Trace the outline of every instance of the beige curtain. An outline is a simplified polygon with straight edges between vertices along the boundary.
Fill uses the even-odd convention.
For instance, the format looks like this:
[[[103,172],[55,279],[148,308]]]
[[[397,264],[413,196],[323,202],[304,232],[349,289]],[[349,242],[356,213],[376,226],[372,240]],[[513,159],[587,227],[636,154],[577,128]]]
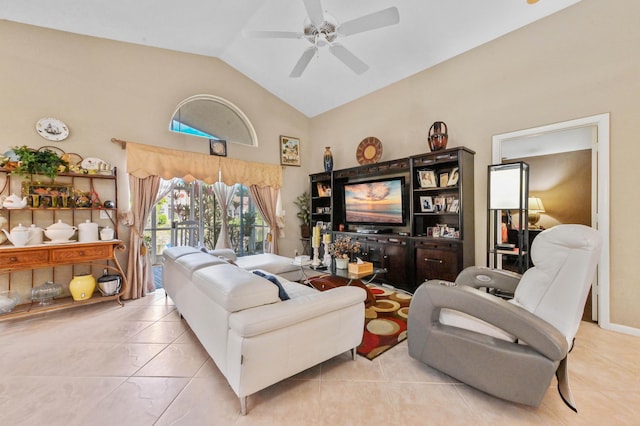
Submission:
[[[126,221],[130,228],[130,237],[127,273],[128,288],[123,296],[124,299],[137,299],[155,290],[152,273],[150,259],[143,238],[144,227],[150,211],[156,203],[162,179],[158,176],[150,176],[142,179],[134,176],[129,176],[131,203],[131,210]]]
[[[187,151],[175,150],[130,142],[126,142],[127,158],[127,172],[131,175],[140,178],[145,178],[151,176],[158,176],[166,179],[181,178],[187,182],[198,180],[211,184],[220,180],[229,186],[240,183],[246,186],[256,185],[260,187],[269,187],[280,188],[282,181],[282,166],[234,159]]]
[[[232,248],[228,233],[228,211],[237,188],[237,185],[228,186],[222,182],[216,182],[213,186],[213,190],[220,208],[222,216],[222,222],[219,236],[214,249]]]
[[[279,190],[269,187],[261,188],[255,185],[250,185],[249,189],[255,203],[266,222],[270,227],[270,232],[268,236],[269,248],[267,251],[271,253],[277,253],[278,245],[277,243],[279,234],[278,230],[279,226],[277,214],[278,209],[277,206]]]

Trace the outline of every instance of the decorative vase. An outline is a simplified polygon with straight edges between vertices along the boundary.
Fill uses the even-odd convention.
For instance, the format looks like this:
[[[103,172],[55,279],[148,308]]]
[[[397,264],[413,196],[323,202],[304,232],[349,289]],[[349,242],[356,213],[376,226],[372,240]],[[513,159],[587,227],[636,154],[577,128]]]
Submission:
[[[78,301],[90,299],[92,296],[96,286],[96,281],[92,274],[88,274],[86,275],[82,275],[74,276],[69,285],[69,289],[74,300]]]
[[[448,131],[446,123],[438,121],[435,121],[429,129],[428,138],[429,147],[431,151],[436,151],[440,150],[445,149],[448,141]]]
[[[335,258],[336,269],[348,269],[348,267],[349,259],[345,258]]]
[[[325,172],[329,172],[332,171],[333,167],[333,157],[331,152],[330,147],[325,147],[325,151],[323,160],[324,162],[324,168]]]

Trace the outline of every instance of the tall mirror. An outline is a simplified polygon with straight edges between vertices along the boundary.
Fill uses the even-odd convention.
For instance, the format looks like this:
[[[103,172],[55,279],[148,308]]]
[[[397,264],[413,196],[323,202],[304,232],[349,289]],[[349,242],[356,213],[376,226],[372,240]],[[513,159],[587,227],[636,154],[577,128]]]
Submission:
[[[201,94],[187,98],[178,105],[171,119],[169,130],[176,132],[197,136],[209,139],[217,139],[249,146],[257,146],[257,135],[247,116],[237,107],[226,99],[212,95]]]

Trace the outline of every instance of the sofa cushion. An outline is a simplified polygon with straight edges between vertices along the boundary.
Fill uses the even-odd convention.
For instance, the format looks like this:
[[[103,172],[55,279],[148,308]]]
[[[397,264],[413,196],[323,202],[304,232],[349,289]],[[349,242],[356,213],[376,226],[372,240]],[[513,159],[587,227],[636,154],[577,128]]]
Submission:
[[[276,277],[272,275],[266,274],[262,271],[256,270],[257,271],[253,271],[253,273],[259,276],[263,277],[278,287],[278,297],[279,297],[281,301],[287,300],[291,299],[290,298],[286,291],[280,282]]]
[[[271,274],[279,275],[288,272],[300,270],[300,266],[292,263],[293,259],[275,254],[267,253],[254,255],[246,256],[237,258],[236,263],[239,267],[249,270],[263,270]]]
[[[215,256],[213,256],[197,251],[194,253],[188,254],[180,257],[175,260],[175,263],[185,269],[188,275],[190,276],[197,270],[209,266],[221,264],[226,263],[225,261]]]
[[[211,255],[219,257],[224,258],[232,262],[236,261],[237,257],[236,253],[231,249],[221,249],[207,250],[205,247],[200,250]]]
[[[165,249],[162,253],[163,256],[174,260],[185,255],[190,254],[197,253],[198,251],[197,249],[189,246],[179,246],[175,247],[170,247]]]
[[[278,291],[277,287],[268,283],[265,279],[245,270],[226,263],[220,264],[199,269],[193,273],[192,281],[205,295],[229,312],[234,312],[253,307],[279,302]]]

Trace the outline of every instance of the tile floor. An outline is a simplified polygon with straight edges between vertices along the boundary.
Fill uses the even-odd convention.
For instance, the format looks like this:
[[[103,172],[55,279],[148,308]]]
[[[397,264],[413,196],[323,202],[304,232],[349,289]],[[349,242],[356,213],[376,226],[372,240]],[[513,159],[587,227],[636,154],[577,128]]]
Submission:
[[[238,400],[185,323],[180,320],[170,299],[165,298],[163,289],[145,298],[128,302],[124,308],[110,302],[29,319],[0,322],[0,425],[322,425],[553,424],[579,425],[584,424],[640,424],[640,338],[603,330],[591,323],[583,323],[569,364],[573,390],[579,409],[579,415],[566,408],[555,390],[555,380],[539,409],[516,405],[493,398],[466,386],[408,357],[406,342],[397,346],[372,362],[359,356],[355,362],[344,354],[249,397],[247,416],[240,416]]]

